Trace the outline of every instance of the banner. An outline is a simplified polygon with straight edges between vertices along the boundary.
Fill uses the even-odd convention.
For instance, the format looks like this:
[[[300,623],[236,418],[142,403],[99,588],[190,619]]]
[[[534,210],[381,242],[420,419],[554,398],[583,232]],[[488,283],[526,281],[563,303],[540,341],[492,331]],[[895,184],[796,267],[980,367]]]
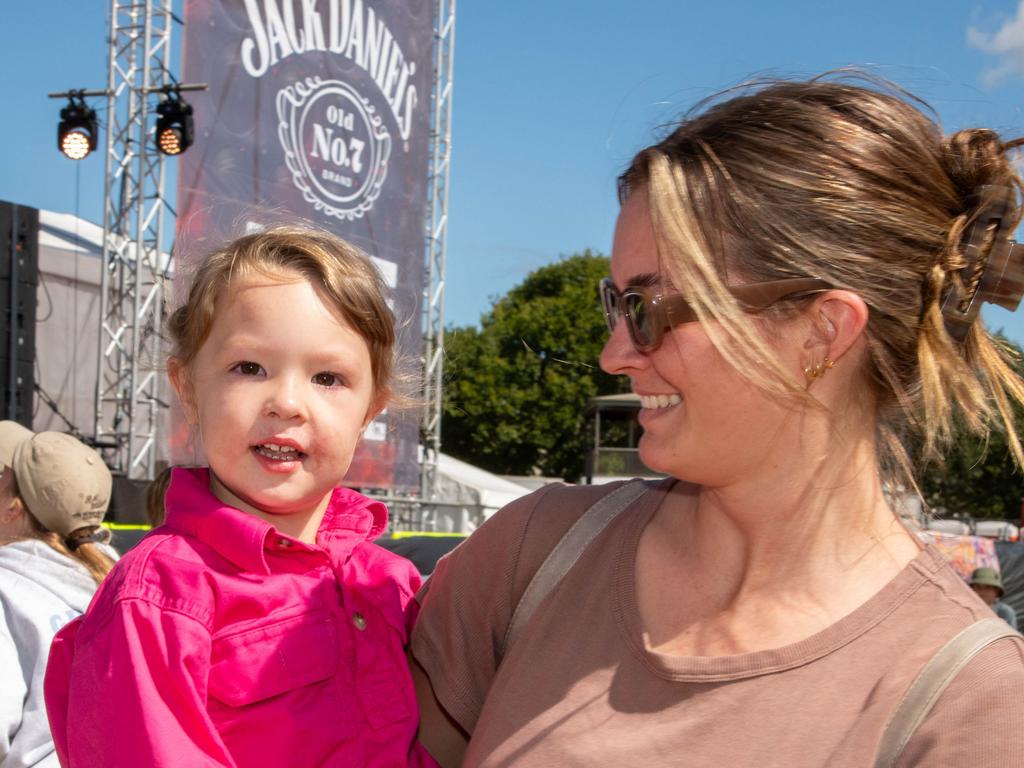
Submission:
[[[370,254],[393,291],[395,313],[400,325],[400,352],[407,361],[417,361],[421,352],[421,314],[433,45],[434,3],[423,0],[185,0],[182,82],[209,84],[208,91],[183,94],[194,107],[195,143],[178,161],[177,275],[187,275],[189,263],[226,240],[275,223],[303,221],[331,230]],[[418,418],[385,413],[369,426],[346,481],[356,487],[408,490],[418,487]],[[172,430],[172,453],[182,438],[182,430]]]
[[[917,532],[918,537],[926,544],[933,544],[945,558],[949,561],[953,568],[965,581],[969,581],[974,570],[983,567],[992,568],[999,572],[1000,563],[996,553],[995,541],[984,537],[965,535],[957,535],[925,530]]]

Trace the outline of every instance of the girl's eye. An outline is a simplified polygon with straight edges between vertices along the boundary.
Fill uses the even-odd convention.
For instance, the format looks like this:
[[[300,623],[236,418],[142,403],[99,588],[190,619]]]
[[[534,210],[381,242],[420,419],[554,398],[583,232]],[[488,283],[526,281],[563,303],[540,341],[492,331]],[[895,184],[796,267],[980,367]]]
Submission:
[[[326,372],[317,373],[313,378],[313,383],[325,387],[334,387],[343,384],[341,379],[337,374]]]
[[[235,365],[232,370],[246,376],[254,376],[258,375],[262,372],[262,368],[259,364],[249,361],[244,361]]]

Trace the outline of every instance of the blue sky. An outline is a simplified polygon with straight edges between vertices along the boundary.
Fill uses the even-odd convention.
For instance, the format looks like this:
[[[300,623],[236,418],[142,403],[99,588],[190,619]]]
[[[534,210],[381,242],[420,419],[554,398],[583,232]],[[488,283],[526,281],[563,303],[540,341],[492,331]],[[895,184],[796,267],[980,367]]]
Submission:
[[[806,75],[845,65],[867,66],[920,94],[939,112],[947,131],[982,124],[1014,136],[1024,134],[1024,1],[998,0],[948,2],[898,0],[827,3],[816,0],[714,3],[683,0],[589,0],[521,0],[515,3],[465,0],[458,7],[455,59],[453,151],[446,314],[449,324],[473,324],[490,304],[532,269],[587,247],[607,253],[617,210],[613,180],[634,152],[651,141],[657,129],[701,98],[755,74]],[[3,11],[5,43],[0,49],[0,95],[7,114],[0,127],[0,198],[100,220],[103,163],[99,154],[77,164],[64,159],[55,148],[58,103],[44,94],[73,87],[104,87],[106,80],[106,3],[101,0],[7,2]],[[990,324],[1024,343],[1024,313],[985,311]]]

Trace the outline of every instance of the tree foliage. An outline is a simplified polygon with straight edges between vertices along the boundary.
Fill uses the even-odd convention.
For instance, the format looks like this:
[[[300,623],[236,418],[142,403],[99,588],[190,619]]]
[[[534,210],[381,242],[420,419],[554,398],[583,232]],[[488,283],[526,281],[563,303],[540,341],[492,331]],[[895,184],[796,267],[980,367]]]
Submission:
[[[945,515],[965,515],[976,518],[1020,519],[1024,489],[1024,476],[1016,466],[1005,435],[994,430],[986,441],[970,434],[963,426],[958,425],[954,432],[952,446],[942,465],[926,467],[920,482],[927,502],[932,508],[945,510]],[[1014,354],[1015,366],[1018,373],[1024,374],[1024,365],[1019,347],[1004,339]],[[1018,428],[1024,426],[1024,409],[1018,406],[1014,408]]]
[[[442,427],[443,448],[447,453],[494,472],[510,474],[538,473],[577,481],[583,471],[586,453],[591,446],[585,410],[589,397],[626,391],[629,383],[622,377],[612,377],[600,371],[597,361],[607,333],[597,294],[597,282],[608,273],[608,258],[587,250],[532,272],[481,318],[481,327],[450,328],[446,333],[445,386]]]

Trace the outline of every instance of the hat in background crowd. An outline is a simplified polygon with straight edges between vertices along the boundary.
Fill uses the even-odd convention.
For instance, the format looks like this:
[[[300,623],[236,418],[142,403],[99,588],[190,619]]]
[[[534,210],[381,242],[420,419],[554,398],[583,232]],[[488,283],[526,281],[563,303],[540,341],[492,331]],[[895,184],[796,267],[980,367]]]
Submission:
[[[70,435],[56,432],[33,433],[15,421],[0,421],[0,462],[13,469],[19,495],[34,518],[47,529],[66,539],[76,539],[72,534],[78,531],[91,532],[99,527],[108,508],[112,490],[112,477],[102,458],[96,451]]]
[[[12,467],[15,453],[18,446],[23,442],[32,438],[34,433],[19,423],[3,419],[0,423],[0,463],[5,467]]]
[[[971,587],[975,592],[993,611],[998,616],[1015,629],[1019,628],[1016,613],[1013,607],[1000,600],[1005,592],[1000,572],[994,568],[988,567],[981,567],[974,570],[969,583]]]
[[[998,592],[997,597],[1001,597],[1005,592],[1000,574],[994,568],[986,567],[974,569],[969,583],[972,587],[979,586],[986,586],[995,588]]]

